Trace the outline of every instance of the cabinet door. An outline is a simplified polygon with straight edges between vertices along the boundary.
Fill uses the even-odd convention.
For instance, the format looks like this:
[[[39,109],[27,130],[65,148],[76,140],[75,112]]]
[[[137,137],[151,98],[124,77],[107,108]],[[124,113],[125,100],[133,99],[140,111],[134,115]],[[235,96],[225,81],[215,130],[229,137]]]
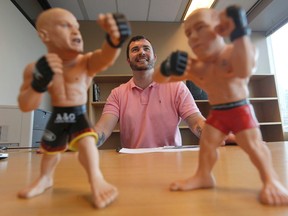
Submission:
[[[1,115],[0,122],[0,143],[8,143],[20,145],[21,137],[21,132],[22,112],[16,106],[10,107],[6,106],[2,107],[1,105],[0,110],[0,117]]]

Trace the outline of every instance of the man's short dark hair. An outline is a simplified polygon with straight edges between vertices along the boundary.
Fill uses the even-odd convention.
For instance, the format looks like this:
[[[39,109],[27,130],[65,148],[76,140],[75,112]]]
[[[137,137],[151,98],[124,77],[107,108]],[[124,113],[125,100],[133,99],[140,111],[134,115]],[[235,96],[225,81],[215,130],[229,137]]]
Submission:
[[[129,47],[132,42],[141,40],[145,40],[149,41],[149,43],[150,43],[154,54],[155,54],[154,49],[151,42],[150,42],[151,41],[144,36],[142,35],[136,35],[138,36],[133,36],[130,40],[128,44],[126,50],[126,55],[128,60],[129,56]]]

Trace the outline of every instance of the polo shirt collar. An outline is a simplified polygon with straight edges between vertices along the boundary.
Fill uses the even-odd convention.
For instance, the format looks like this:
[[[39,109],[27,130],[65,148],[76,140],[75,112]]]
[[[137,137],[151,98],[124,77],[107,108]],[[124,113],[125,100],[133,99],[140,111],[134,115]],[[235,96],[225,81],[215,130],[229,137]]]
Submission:
[[[133,79],[133,77],[132,77],[129,82],[130,82],[130,85],[131,89],[135,88],[143,90],[143,89],[136,85]],[[148,87],[155,87],[153,86],[157,85],[157,83],[153,81],[154,82],[150,83]]]

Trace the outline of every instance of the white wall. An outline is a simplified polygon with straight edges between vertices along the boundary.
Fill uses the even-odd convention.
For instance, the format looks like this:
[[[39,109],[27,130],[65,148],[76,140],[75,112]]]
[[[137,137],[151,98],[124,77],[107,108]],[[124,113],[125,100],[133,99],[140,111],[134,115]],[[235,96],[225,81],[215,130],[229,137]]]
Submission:
[[[263,33],[255,32],[252,35],[251,39],[253,43],[256,47],[258,51],[259,55],[257,64],[257,68],[255,73],[260,74],[267,74],[272,73],[271,71],[271,67],[270,65],[271,63],[269,59],[268,43],[267,39],[264,35]]]
[[[22,80],[22,76],[23,70],[27,64],[37,59],[47,51],[42,44],[34,28],[17,9],[12,2],[6,0],[4,1],[0,1],[0,24],[1,28],[0,37],[0,85],[0,105],[17,105],[17,97]],[[49,100],[45,99],[41,107],[44,108],[49,105]]]
[[[17,97],[22,80],[23,70],[27,64],[37,59],[47,51],[38,37],[34,28],[24,17],[18,10],[13,3],[7,0],[5,0],[0,2],[0,24],[1,28],[0,35],[0,105],[11,106],[17,106]],[[22,124],[21,133],[21,146],[30,146],[32,141],[31,138],[32,134],[33,112],[23,113],[23,122],[18,122],[18,124]],[[46,94],[40,108],[45,109],[50,106],[49,102],[49,98]]]

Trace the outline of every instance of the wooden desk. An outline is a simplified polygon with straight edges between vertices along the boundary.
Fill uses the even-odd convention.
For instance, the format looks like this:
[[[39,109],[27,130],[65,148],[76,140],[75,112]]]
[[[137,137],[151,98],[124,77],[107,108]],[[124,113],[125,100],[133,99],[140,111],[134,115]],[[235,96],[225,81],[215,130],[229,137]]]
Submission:
[[[192,175],[197,165],[198,152],[157,153],[139,154],[119,154],[112,150],[100,150],[101,167],[106,179],[117,186],[120,193],[118,199],[106,209],[98,210],[93,208],[89,201],[90,191],[85,172],[79,164],[76,158],[76,153],[64,153],[61,162],[56,171],[54,188],[39,196],[29,200],[18,199],[16,195],[17,191],[27,184],[38,175],[41,156],[29,151],[10,151],[9,158],[0,162],[0,183],[1,187],[0,206],[0,216],[19,215],[24,216],[43,215],[52,216],[79,215],[83,216],[90,215],[145,216],[178,216],[199,215],[252,216],[264,215],[279,216],[288,216],[288,207],[270,207],[261,205],[257,200],[257,196],[262,183],[256,170],[244,152],[237,146],[220,147],[220,158],[213,171],[217,181],[217,187],[213,189],[200,190],[185,192],[171,192],[167,189],[171,181]],[[268,143],[273,156],[273,162],[276,170],[285,186],[288,186],[288,142]]]

